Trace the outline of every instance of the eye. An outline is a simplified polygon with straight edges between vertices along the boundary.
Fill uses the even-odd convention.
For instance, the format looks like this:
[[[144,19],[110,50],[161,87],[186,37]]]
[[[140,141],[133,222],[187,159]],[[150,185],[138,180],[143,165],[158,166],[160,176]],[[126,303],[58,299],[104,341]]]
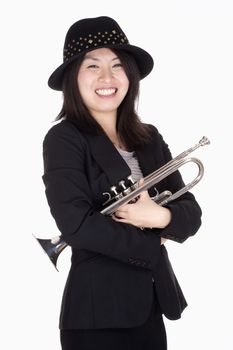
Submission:
[[[113,68],[123,68],[123,65],[121,63],[117,63],[113,65]]]
[[[91,69],[95,69],[99,68],[96,64],[92,64],[87,67],[87,68]]]

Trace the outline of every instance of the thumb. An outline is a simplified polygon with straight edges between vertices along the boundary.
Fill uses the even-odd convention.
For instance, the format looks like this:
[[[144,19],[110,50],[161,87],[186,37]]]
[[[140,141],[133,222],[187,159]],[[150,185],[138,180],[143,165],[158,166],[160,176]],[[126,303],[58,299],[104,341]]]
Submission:
[[[144,178],[141,178],[138,183],[139,187],[141,187],[144,183]]]

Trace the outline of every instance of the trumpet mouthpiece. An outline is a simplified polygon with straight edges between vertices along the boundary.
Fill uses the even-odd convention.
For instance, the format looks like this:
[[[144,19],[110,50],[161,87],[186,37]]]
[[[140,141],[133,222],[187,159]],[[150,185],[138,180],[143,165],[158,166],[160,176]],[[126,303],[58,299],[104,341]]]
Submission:
[[[210,141],[207,137],[203,136],[201,140],[199,142],[200,145],[203,146],[210,144]]]

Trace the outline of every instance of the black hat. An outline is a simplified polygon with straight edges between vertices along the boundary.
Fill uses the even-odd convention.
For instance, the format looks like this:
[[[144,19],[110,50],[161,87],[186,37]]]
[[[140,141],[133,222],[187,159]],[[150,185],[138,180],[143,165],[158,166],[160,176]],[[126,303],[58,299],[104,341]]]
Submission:
[[[116,21],[110,17],[102,16],[100,17],[83,19],[76,22],[70,27],[66,35],[63,52],[63,63],[53,72],[48,81],[49,87],[55,90],[62,90],[62,85],[63,77],[66,67],[78,57],[81,53],[85,53],[92,50],[105,47],[129,52],[135,59],[139,69],[141,80],[150,73],[153,67],[153,59],[149,53],[142,49],[136,46],[130,45],[126,36]]]

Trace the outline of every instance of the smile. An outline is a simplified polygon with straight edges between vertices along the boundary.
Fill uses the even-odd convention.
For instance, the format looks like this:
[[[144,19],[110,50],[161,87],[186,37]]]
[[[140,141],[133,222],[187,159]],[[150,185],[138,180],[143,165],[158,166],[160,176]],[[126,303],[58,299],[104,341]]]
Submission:
[[[95,93],[98,95],[105,96],[109,96],[114,94],[118,91],[117,90],[116,88],[109,88],[107,89],[99,89],[95,90]]]

